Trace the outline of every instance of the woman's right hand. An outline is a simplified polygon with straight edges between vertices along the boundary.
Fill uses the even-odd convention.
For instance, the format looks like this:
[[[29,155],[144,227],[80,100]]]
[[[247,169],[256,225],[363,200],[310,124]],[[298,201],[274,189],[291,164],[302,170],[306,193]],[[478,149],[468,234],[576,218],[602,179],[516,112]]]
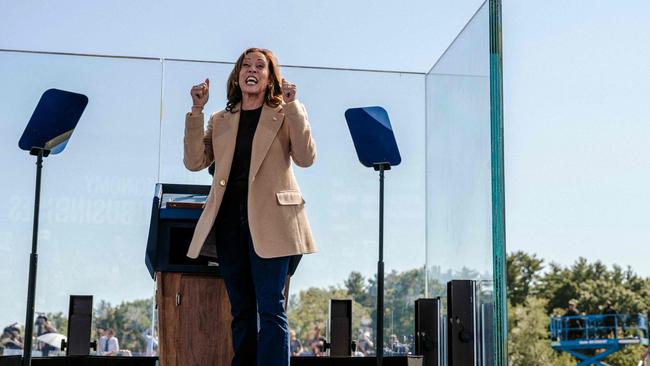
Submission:
[[[206,79],[203,83],[195,85],[191,88],[191,95],[193,104],[192,107],[195,108],[203,108],[207,102],[209,97],[209,79]]]

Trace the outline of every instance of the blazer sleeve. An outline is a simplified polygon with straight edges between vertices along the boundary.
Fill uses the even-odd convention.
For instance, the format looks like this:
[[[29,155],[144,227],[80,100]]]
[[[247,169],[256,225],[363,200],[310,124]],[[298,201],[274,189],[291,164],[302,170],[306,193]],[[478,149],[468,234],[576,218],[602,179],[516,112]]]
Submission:
[[[199,171],[209,166],[214,161],[214,155],[212,143],[212,130],[215,113],[211,116],[206,130],[204,132],[204,114],[202,113],[195,115],[187,113],[185,122],[184,145],[184,156],[183,161],[186,168],[191,171]]]
[[[308,120],[308,116],[304,105],[297,100],[286,104],[283,108],[285,115],[285,121],[289,127],[290,145],[290,154],[294,162],[301,167],[308,167],[312,165],[316,158],[316,146],[312,137],[310,125]]]

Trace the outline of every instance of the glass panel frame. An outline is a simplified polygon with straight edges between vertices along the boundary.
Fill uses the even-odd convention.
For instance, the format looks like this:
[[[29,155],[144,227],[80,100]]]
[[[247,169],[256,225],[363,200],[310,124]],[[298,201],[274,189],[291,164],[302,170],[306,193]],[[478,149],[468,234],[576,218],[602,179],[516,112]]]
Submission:
[[[426,76],[427,92],[427,277],[427,296],[441,296],[445,304],[446,289],[443,283],[452,278],[478,280],[478,300],[493,311],[493,317],[482,308],[479,351],[482,364],[507,366],[507,296],[505,290],[505,234],[502,96],[501,85],[501,33],[500,0],[486,0]],[[448,272],[442,271],[440,266],[448,266]]]

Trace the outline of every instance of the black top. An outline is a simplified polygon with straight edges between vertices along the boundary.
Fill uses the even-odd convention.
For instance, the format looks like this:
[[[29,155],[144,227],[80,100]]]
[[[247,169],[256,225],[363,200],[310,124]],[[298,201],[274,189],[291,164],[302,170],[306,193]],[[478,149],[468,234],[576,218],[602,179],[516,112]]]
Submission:
[[[253,138],[261,115],[262,107],[254,110],[241,110],[232,163],[226,188],[219,210],[210,235],[201,251],[201,255],[209,257],[217,257],[216,250],[217,242],[221,242],[225,240],[232,240],[230,230],[241,223],[241,218],[247,204],[248,182],[252,151]]]
[[[248,188],[248,182],[252,151],[253,138],[261,115],[262,107],[252,110],[240,110],[240,117],[232,163],[226,190],[223,201],[227,204],[232,203],[238,204],[246,199]]]

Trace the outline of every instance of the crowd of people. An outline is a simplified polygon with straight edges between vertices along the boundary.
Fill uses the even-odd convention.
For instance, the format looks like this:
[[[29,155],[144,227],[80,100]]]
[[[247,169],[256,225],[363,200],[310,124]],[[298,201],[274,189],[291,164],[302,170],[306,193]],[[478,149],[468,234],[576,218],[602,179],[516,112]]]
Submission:
[[[303,341],[297,339],[295,330],[290,330],[290,348],[292,356],[322,356],[327,355],[327,340],[322,333],[322,329],[318,326],[315,326],[310,333],[309,337]],[[350,346],[354,348],[352,354],[357,357],[375,356],[376,350],[375,345],[371,337],[370,332],[366,331],[360,334],[356,341]],[[412,353],[412,340],[405,339],[401,343],[397,335],[391,334],[387,343],[384,347],[384,355],[403,355]]]
[[[8,326],[3,329],[3,333],[0,339],[0,355],[22,354],[23,345],[23,339],[19,328],[16,323]]]
[[[0,339],[0,355],[21,355],[24,347],[24,340],[17,323],[13,323],[3,329],[3,333]],[[39,315],[35,321],[35,334],[37,338],[46,334],[53,333],[58,333],[57,329],[52,324],[45,315]],[[45,342],[37,341],[35,344],[35,349],[40,355],[45,356],[53,355],[60,350],[60,347],[56,347]]]
[[[39,315],[35,321],[35,326],[36,336],[39,337],[46,334],[57,333],[59,332],[56,328],[45,315]],[[44,342],[39,341],[37,344],[37,349],[41,352],[42,356],[47,357],[51,355],[49,354],[55,355],[60,349],[60,345],[54,345]]]
[[[295,331],[290,329],[290,348],[292,356],[322,356],[327,355],[327,340],[320,326],[315,326],[305,340],[298,339]],[[121,349],[119,340],[113,329],[97,327],[96,339],[97,343],[96,355],[107,356],[131,356],[132,354],[129,350]],[[0,355],[22,354],[24,340],[19,326],[15,323],[4,328],[0,341]],[[352,355],[360,357],[371,356],[375,355],[375,345],[369,331],[363,331],[353,344],[354,350]],[[389,355],[409,354],[412,350],[412,342],[405,338],[403,342],[399,341],[397,335],[391,334],[384,350],[384,354]],[[48,318],[42,315],[35,320],[35,332],[37,337],[49,333],[58,333],[58,331]],[[142,335],[146,342],[146,349],[141,354],[145,356],[158,356],[158,341],[157,334],[152,335],[150,330],[146,330]],[[34,349],[44,356],[51,356],[59,354],[60,348],[50,344],[36,340]]]
[[[114,330],[110,328],[97,327],[97,346],[96,355],[103,356],[133,356],[133,354],[130,350],[121,348],[118,337],[116,335]],[[139,352],[139,355],[144,356],[149,356],[151,357],[158,356],[158,339],[155,333],[152,335],[151,330],[148,329],[141,334],[145,341],[145,349],[143,352]]]
[[[601,310],[600,314],[592,314],[588,317],[578,310],[578,303],[574,300],[569,300],[566,312],[561,316],[564,318],[563,322],[564,334],[560,337],[564,340],[573,340],[585,338],[616,338],[629,336],[633,333],[637,331],[636,324],[636,319],[626,314],[619,314],[610,301],[607,301],[599,307]]]
[[[36,338],[33,349],[36,355],[44,357],[62,355],[60,346],[55,344],[51,344],[39,340],[39,337],[51,333],[58,334],[58,331],[46,316],[40,315],[36,318],[34,331]],[[97,348],[95,354],[102,356],[132,356],[131,351],[124,349],[120,349],[119,342],[113,329],[97,327]],[[3,329],[2,337],[0,335],[0,356],[17,355],[22,355],[24,347],[24,340],[21,334],[21,329],[16,322]],[[158,338],[148,330],[142,334],[146,345],[144,351],[139,353],[144,356],[158,356]]]
[[[315,326],[313,329],[309,338],[303,342],[297,339],[295,330],[290,330],[290,350],[292,356],[323,356],[326,352],[326,338],[322,335],[322,331],[319,326]]]

